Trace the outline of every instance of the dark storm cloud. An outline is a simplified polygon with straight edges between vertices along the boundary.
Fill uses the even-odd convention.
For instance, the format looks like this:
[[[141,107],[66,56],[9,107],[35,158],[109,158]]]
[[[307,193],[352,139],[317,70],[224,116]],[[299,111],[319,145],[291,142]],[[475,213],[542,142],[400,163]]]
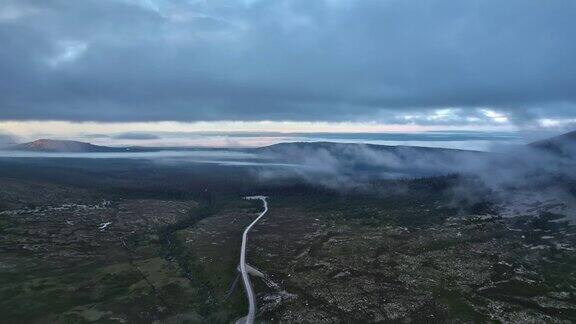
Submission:
[[[259,1],[217,0],[213,1],[107,0],[68,1],[64,0],[15,0],[0,2],[0,119],[48,119],[109,121],[186,120],[375,120],[388,122],[465,124],[491,121],[477,118],[481,106],[507,113],[512,121],[521,123],[541,118],[576,118],[576,63],[576,43],[574,39],[576,2],[569,0],[511,0],[413,1],[299,0]],[[425,116],[436,108],[458,107],[457,119],[429,119]],[[415,117],[409,120],[398,116],[407,114]]]

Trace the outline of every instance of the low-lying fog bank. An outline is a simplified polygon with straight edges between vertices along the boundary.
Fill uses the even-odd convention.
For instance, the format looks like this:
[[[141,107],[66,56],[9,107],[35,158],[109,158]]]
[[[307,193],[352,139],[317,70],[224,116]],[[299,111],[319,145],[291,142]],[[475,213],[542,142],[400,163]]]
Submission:
[[[193,167],[195,163],[240,167],[260,183],[290,183],[294,178],[309,185],[345,192],[363,192],[377,194],[388,191],[386,184],[374,185],[380,181],[437,177],[452,175],[475,180],[449,184],[456,200],[481,201],[489,196],[492,203],[507,204],[507,214],[524,213],[534,204],[558,205],[554,201],[561,201],[564,209],[576,207],[576,172],[576,141],[572,133],[563,136],[527,145],[500,145],[493,153],[484,152],[436,148],[321,142],[284,143],[255,149],[196,149],[178,150],[94,152],[72,153],[55,153],[20,151],[0,151],[0,158],[39,159],[113,159],[143,160],[159,166]],[[102,150],[110,148],[92,146],[87,149]]]
[[[373,182],[383,179],[434,177],[449,175],[458,175],[475,181],[463,181],[459,184],[452,184],[455,200],[480,201],[487,199],[501,206],[503,214],[512,216],[530,211],[534,213],[544,210],[551,212],[561,212],[576,220],[576,142],[572,138],[568,137],[539,142],[523,146],[501,146],[497,152],[489,153],[468,151],[410,147],[388,147],[382,146],[324,143],[301,143],[285,144],[261,149],[259,153],[272,159],[282,159],[291,163],[297,163],[308,167],[292,170],[289,175],[286,170],[264,170],[256,175],[265,180],[296,175],[311,184],[319,185],[336,190],[363,190],[367,191],[386,190],[374,186]]]

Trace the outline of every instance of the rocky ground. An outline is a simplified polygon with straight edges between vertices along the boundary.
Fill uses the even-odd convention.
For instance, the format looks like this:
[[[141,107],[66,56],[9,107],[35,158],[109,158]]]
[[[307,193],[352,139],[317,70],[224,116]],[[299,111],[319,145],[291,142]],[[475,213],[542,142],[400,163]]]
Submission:
[[[322,212],[312,214],[301,208],[274,208],[254,236],[252,250],[257,260],[256,266],[266,271],[272,280],[280,284],[278,289],[262,288],[261,303],[267,305],[261,315],[270,321],[301,322],[332,322],[351,321],[374,322],[390,321],[413,322],[472,322],[495,321],[520,323],[567,322],[576,321],[576,229],[552,214],[507,219],[492,215],[467,215],[448,218],[437,224],[427,226],[367,225],[360,221],[332,221]]]
[[[28,183],[19,185],[23,194],[17,196],[20,200],[28,196],[37,196],[24,205],[8,198],[3,199],[4,204],[13,206],[0,212],[0,294],[1,323],[29,322],[48,323],[105,321],[120,322],[151,321],[176,311],[169,308],[179,306],[178,298],[195,294],[178,268],[163,256],[157,230],[185,218],[188,212],[198,205],[193,201],[167,201],[150,199],[110,201],[86,192],[62,191],[66,199],[59,197],[60,188],[45,184]],[[48,199],[43,199],[42,192],[50,192],[54,194]]]
[[[270,211],[251,232],[248,249],[248,262],[266,275],[253,280],[258,299],[260,321],[320,323],[347,322],[485,322],[494,321],[520,323],[571,322],[576,320],[576,229],[559,213],[531,211],[530,216],[502,217],[498,212],[460,213],[448,207],[439,200],[409,197],[385,199],[293,193],[269,197]],[[180,199],[119,197],[58,185],[0,178],[0,304],[1,322],[46,323],[228,323],[244,315],[246,308],[242,287],[236,279],[242,230],[262,207],[259,203],[242,200],[240,196],[184,198]]]

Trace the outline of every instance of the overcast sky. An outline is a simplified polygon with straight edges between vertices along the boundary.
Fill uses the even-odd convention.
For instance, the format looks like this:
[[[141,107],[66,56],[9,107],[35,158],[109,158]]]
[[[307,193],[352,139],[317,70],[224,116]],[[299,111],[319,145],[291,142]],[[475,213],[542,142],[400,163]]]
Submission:
[[[292,0],[0,0],[0,129],[8,121],[47,121],[115,123],[154,123],[165,121],[189,123],[192,131],[199,120],[222,126],[221,121],[246,122],[270,121],[269,126],[304,123],[356,125],[361,132],[366,125],[428,129],[434,128],[517,129],[532,127],[572,127],[576,121],[576,0],[566,0]]]

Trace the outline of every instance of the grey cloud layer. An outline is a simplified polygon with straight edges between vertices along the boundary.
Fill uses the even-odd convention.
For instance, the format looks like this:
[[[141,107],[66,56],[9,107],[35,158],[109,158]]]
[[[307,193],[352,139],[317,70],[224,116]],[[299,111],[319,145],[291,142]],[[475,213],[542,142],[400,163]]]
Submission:
[[[541,118],[576,118],[576,62],[576,43],[574,39],[576,2],[569,0],[514,0],[410,1],[396,0],[376,1],[336,0],[315,1],[301,0],[258,1],[218,0],[211,1],[61,0],[13,0],[0,3],[0,119],[50,119],[116,121],[151,120],[376,120],[398,122],[435,123],[440,121],[423,118],[410,120],[399,118],[399,114],[425,114],[440,107],[461,107],[458,118],[448,123],[469,123],[467,116],[478,117],[477,107],[488,107],[508,113],[512,119],[519,122]]]
[[[0,148],[6,147],[7,146],[12,145],[17,143],[17,138],[8,134],[5,134],[0,132]]]
[[[135,132],[130,132],[126,133],[123,133],[112,136],[113,139],[134,140],[149,140],[160,139],[160,136],[154,134]]]

